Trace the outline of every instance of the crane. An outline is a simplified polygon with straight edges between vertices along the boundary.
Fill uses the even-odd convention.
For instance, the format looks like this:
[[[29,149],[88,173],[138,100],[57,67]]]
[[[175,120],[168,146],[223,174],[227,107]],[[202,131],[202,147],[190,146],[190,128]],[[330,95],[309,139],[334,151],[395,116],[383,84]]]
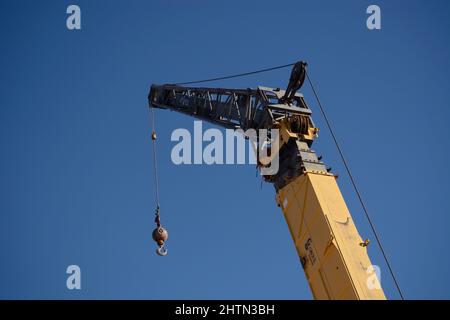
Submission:
[[[285,218],[308,283],[315,299],[354,299],[358,300],[375,299],[379,300],[386,299],[384,292],[375,274],[367,250],[368,241],[361,238],[336,181],[336,177],[311,147],[319,129],[315,127],[312,117],[312,112],[302,94],[296,91],[302,86],[305,79],[307,63],[300,60],[293,67],[287,89],[273,88],[259,86],[254,89],[243,89],[188,87],[176,84],[152,85],[148,96],[149,108],[168,109],[204,120],[225,128],[240,129],[277,129],[279,133],[279,149],[270,151],[272,158],[276,151],[279,158],[279,167],[276,173],[263,175],[264,180],[273,184],[276,192],[276,203],[281,209]],[[160,245],[168,238],[166,237],[154,238]]]

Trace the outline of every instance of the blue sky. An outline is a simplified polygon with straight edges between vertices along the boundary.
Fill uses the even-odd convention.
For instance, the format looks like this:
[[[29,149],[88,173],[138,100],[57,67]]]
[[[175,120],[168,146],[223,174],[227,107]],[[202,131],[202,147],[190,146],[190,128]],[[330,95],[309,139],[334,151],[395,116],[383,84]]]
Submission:
[[[312,298],[282,214],[275,204],[275,193],[271,184],[261,187],[253,166],[175,166],[170,162],[171,132],[177,128],[193,129],[193,119],[167,111],[157,110],[158,151],[161,186],[162,221],[170,231],[169,255],[163,259],[154,254],[153,230],[154,196],[147,92],[152,83],[178,82],[242,72],[305,59],[376,225],[406,298],[450,298],[450,260],[448,244],[450,178],[449,125],[450,82],[448,1],[278,1],[182,1],[1,1],[0,8],[1,57],[0,67],[0,298],[59,298],[216,299],[220,298],[275,299],[308,299]],[[363,238],[373,239],[308,86],[301,89],[314,113],[315,124],[322,129],[314,148],[340,177],[339,184]],[[290,70],[283,70],[210,84],[214,86],[244,88],[260,85],[285,87]],[[383,286],[389,298],[398,298],[374,240],[369,250],[373,263],[381,265]],[[82,30],[66,30],[66,6],[78,3],[82,13]],[[370,31],[366,28],[366,7],[374,3],[381,7],[382,30]],[[66,266],[79,264],[82,274],[82,289],[70,291],[66,288]]]

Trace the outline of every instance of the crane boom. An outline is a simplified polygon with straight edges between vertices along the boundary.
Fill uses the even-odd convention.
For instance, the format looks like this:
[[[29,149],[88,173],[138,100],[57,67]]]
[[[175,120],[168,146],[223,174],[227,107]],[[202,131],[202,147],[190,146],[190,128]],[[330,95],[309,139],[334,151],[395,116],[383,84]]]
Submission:
[[[264,180],[274,184],[277,205],[281,207],[314,298],[319,299],[386,299],[367,253],[367,241],[363,241],[356,228],[336,181],[337,176],[327,170],[326,166],[311,148],[312,143],[318,132],[311,118],[311,112],[302,94],[295,92],[301,85],[294,72],[302,72],[303,79],[306,63],[294,66],[287,92],[278,88],[258,87],[254,89],[237,89],[186,87],[175,85],[152,85],[148,98],[150,107],[168,109],[202,119],[226,128],[241,129],[278,129],[280,133],[279,170],[272,175],[263,176]]]
[[[149,102],[152,106],[179,112],[205,120],[224,127],[234,129],[241,128],[244,130],[251,128],[257,129],[266,128],[271,128],[274,122],[287,114],[294,115],[304,115],[308,116],[312,113],[304,101],[303,96],[297,93],[294,100],[295,106],[291,106],[284,104],[279,104],[278,102],[284,94],[283,90],[264,87],[259,87],[256,89],[235,89],[213,88],[184,87],[176,85],[152,85],[149,96]]]

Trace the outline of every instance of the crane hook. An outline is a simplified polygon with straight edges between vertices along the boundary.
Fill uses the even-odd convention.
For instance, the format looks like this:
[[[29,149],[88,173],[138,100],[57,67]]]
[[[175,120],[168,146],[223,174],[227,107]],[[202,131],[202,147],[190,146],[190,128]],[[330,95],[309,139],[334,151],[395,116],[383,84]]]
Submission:
[[[167,255],[167,250],[165,246],[164,245],[165,242],[168,238],[168,233],[166,229],[160,226],[157,226],[152,233],[152,237],[154,241],[158,244],[158,248],[156,250],[157,254],[161,256],[163,256]]]
[[[161,256],[166,256],[168,253],[167,248],[163,245],[159,246],[156,250],[156,253]]]

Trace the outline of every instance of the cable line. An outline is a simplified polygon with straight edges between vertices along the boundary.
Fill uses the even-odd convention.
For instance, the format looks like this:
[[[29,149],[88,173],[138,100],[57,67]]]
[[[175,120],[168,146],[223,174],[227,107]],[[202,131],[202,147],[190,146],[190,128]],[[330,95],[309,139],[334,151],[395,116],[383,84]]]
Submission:
[[[296,63],[289,63],[291,64],[282,65],[264,69],[248,72],[232,75],[220,77],[213,78],[209,79],[192,81],[186,82],[175,83],[175,85],[182,85],[193,84],[209,82],[223,80],[240,77],[247,76],[260,73],[271,71],[278,69],[286,68],[287,67],[292,66]]]
[[[364,202],[351,172],[348,164],[345,158],[342,150],[337,140],[336,136],[319,98],[314,86],[311,80],[308,72],[306,72],[306,76],[313,92],[316,100],[323,116],[325,120],[327,127],[331,134],[347,173],[350,179],[366,217],[370,225],[372,231],[376,239],[378,245],[381,251],[390,273],[393,279],[398,292],[402,300],[405,300],[401,290],[392,268],[390,264],[377,232],[370,216],[367,208]]]
[[[160,205],[159,196],[159,184],[157,168],[157,164],[156,145],[156,140],[155,121],[154,108],[150,108],[151,110],[152,133],[151,138],[152,136],[152,141],[153,149],[152,147],[153,153],[153,163],[155,186],[155,193],[156,205],[158,209]]]
[[[157,165],[156,144],[156,137],[157,139],[155,128],[155,115],[153,108],[155,108],[151,107],[151,112],[152,134],[151,134],[153,149],[153,163],[154,175],[156,203],[155,218],[156,227],[153,232],[152,236],[154,240],[158,245],[156,251],[158,255],[163,256],[167,255],[167,250],[164,245],[164,244],[168,237],[168,233],[166,229],[161,226],[160,215],[159,185]]]

